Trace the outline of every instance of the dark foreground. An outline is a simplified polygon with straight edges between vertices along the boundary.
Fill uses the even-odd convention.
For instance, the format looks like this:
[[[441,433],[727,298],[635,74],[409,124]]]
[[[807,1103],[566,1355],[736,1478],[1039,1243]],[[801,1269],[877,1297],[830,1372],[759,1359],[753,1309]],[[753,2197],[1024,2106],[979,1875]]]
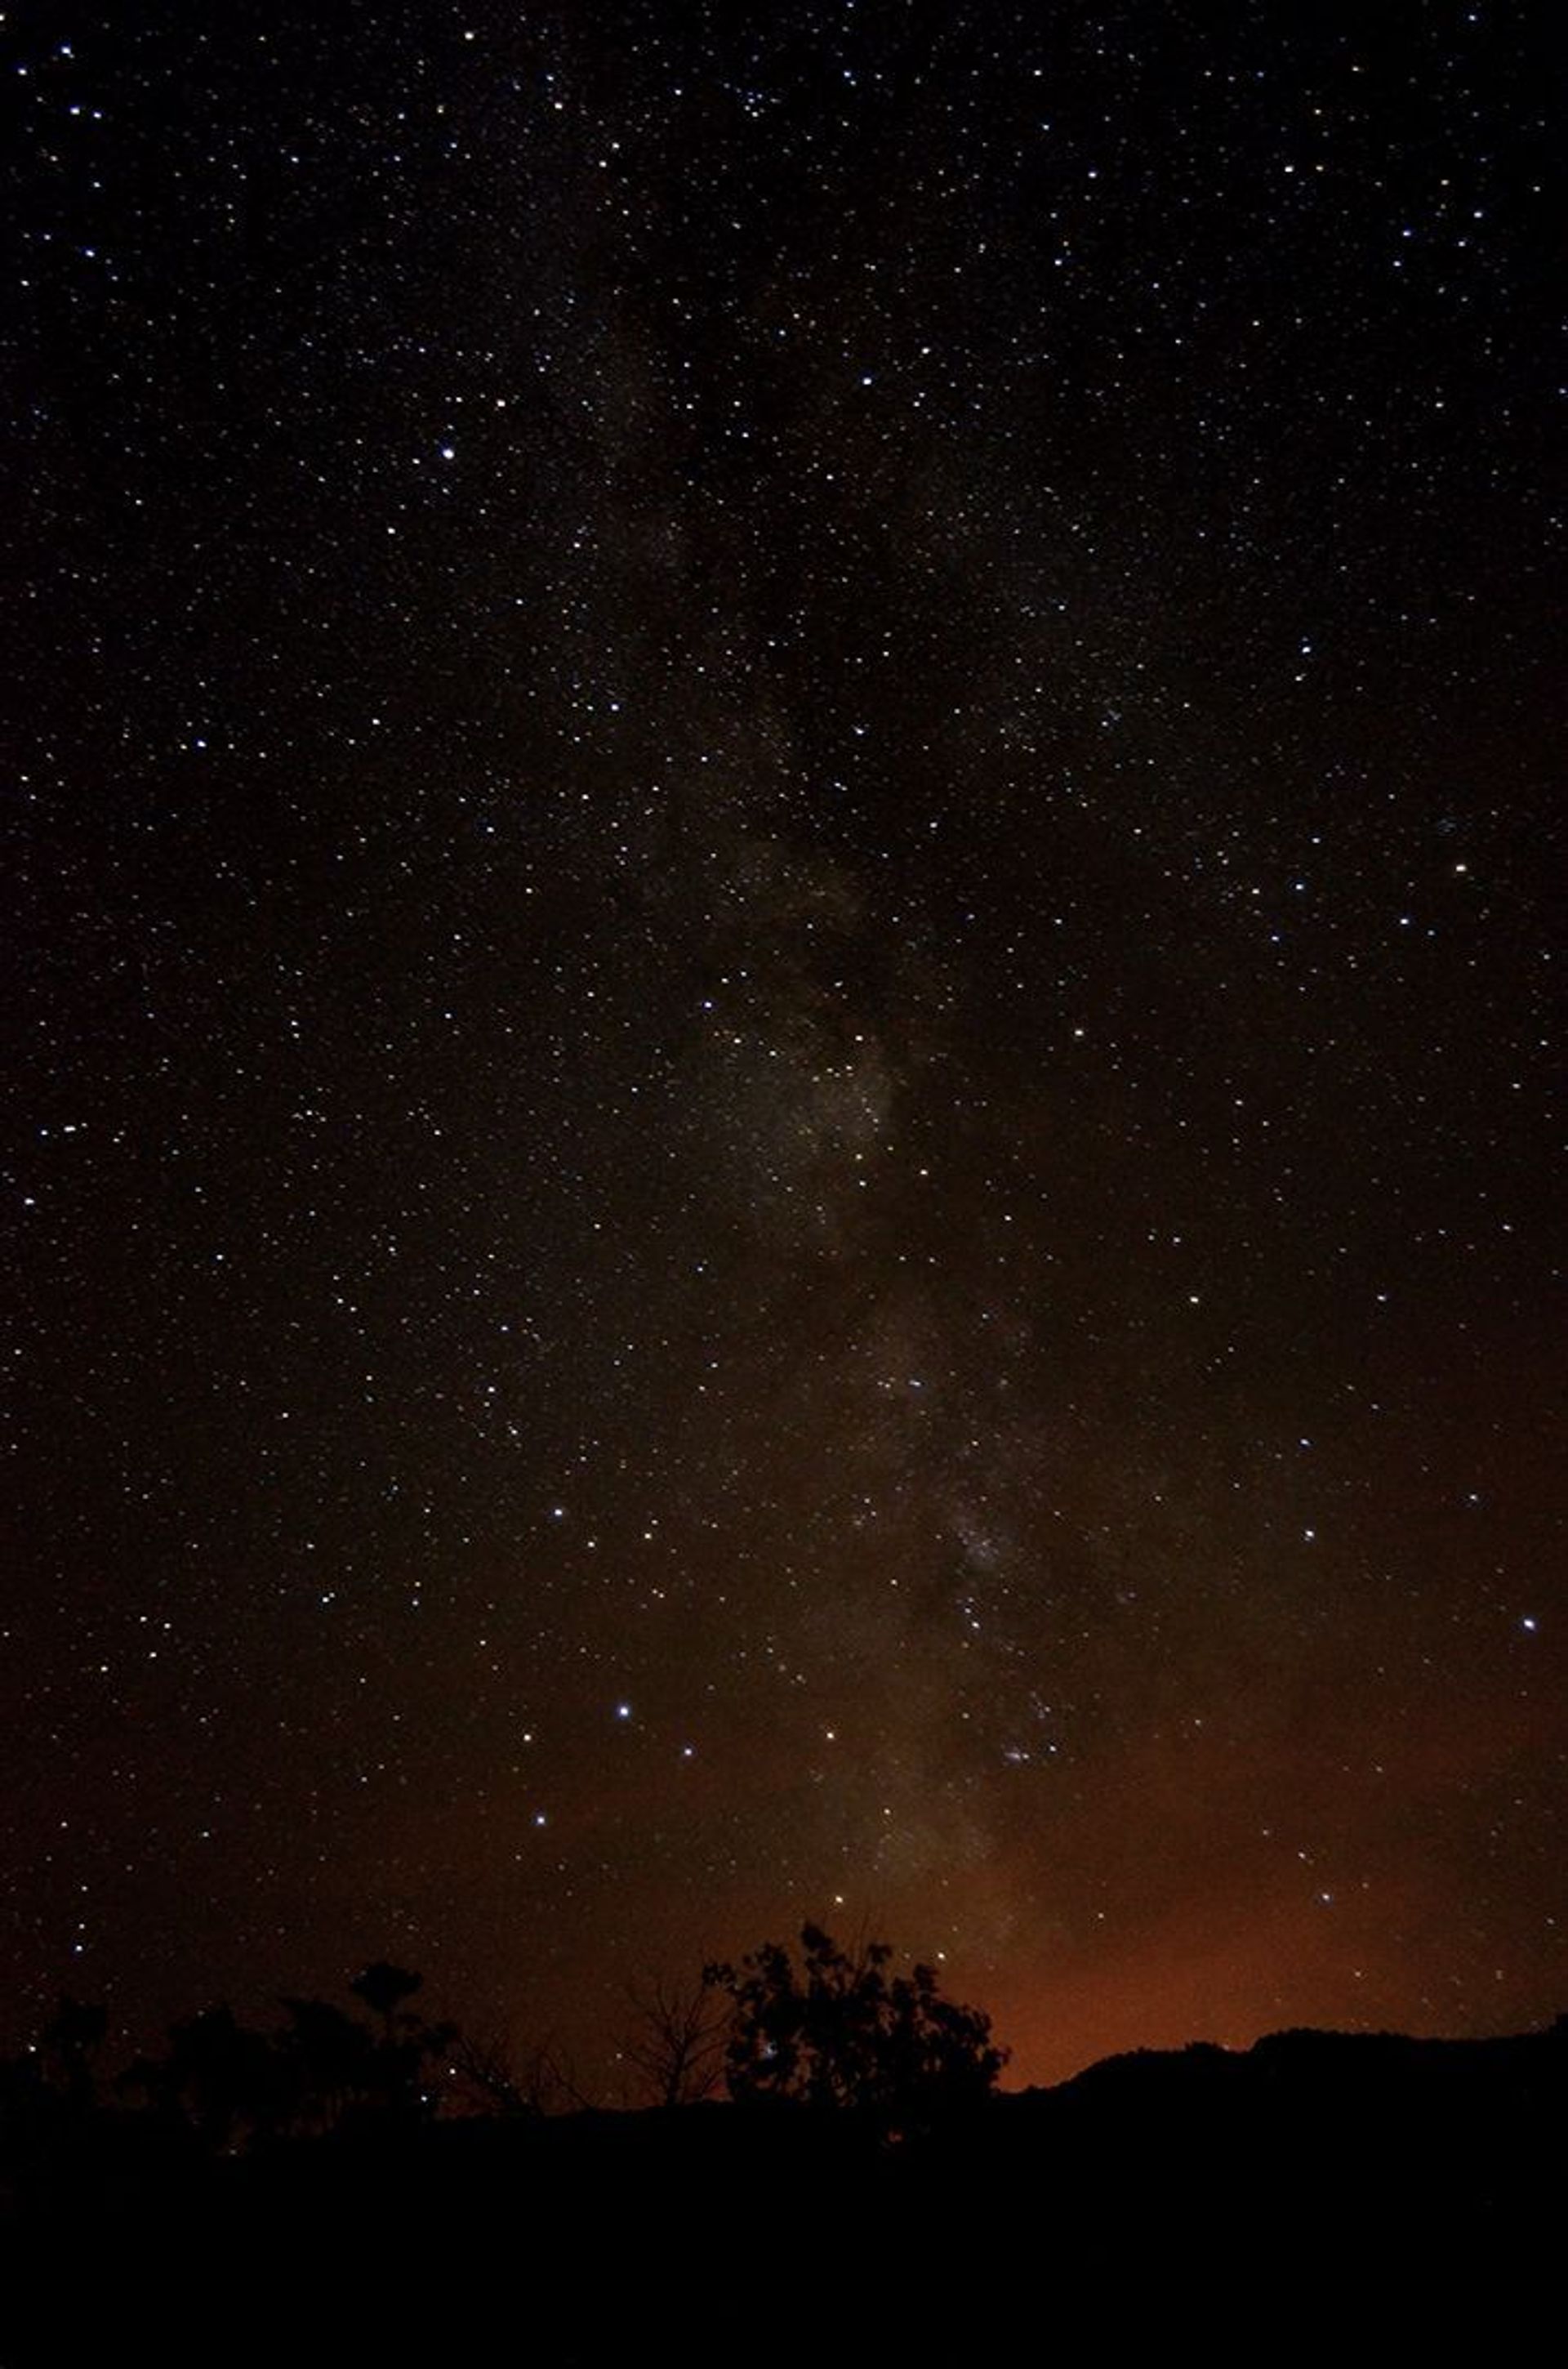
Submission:
[[[1072,2361],[1181,2340],[1237,2359],[1356,2358],[1432,2339],[1482,2342],[1494,2360],[1525,2359],[1561,2342],[1568,2028],[1484,2043],[1288,2033],[1237,2056],[1205,2048],[1111,2060],[1058,2089],[1006,2098],[944,2131],[894,2147],[797,2112],[725,2108],[360,2131],[214,2163],[145,2115],[97,2115],[8,2171],[4,2203],[0,2368],[106,2363],[132,2352],[156,2363],[618,2363],[644,2357],[768,2363]]]

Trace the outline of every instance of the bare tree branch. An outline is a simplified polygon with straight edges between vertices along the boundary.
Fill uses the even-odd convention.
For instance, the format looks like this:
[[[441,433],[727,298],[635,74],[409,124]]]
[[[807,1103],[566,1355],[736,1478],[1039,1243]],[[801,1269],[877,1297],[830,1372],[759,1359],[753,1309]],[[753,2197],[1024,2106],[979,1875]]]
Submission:
[[[646,1989],[628,1984],[627,1994],[636,2021],[623,2046],[622,2054],[640,2074],[651,2102],[665,2107],[688,2105],[711,2096],[720,2084],[731,2011],[729,2001],[704,1981],[683,1988],[659,1976]]]

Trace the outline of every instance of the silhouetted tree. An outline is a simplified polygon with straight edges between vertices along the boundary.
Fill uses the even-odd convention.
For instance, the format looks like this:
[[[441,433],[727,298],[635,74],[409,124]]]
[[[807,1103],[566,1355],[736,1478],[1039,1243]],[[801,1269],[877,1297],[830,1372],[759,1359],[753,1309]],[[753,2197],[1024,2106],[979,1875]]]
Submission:
[[[642,2077],[652,2102],[667,2108],[692,2103],[711,2096],[722,2080],[731,2008],[705,1980],[684,1991],[658,1976],[647,1991],[629,1985],[627,1994],[637,2019],[621,2052]]]
[[[297,2134],[315,2134],[336,2128],[353,2107],[363,2104],[373,2093],[373,2036],[364,2024],[334,2005],[317,1998],[288,1998],[281,2002],[290,2021],[277,2042],[285,2077],[289,2122]]]
[[[62,1993],[56,2009],[40,2034],[41,2056],[48,2082],[72,2107],[85,2110],[91,2107],[97,2100],[96,2059],[108,2030],[108,2011],[102,2005],[86,2005]]]
[[[909,1975],[888,1975],[891,1946],[872,1941],[852,1957],[819,1928],[808,1924],[800,1934],[804,1958],[799,1971],[784,1947],[770,1942],[742,1961],[739,1970],[722,1963],[707,1968],[704,1980],[730,2002],[726,2071],[730,2096],[740,2102],[783,2101],[853,2114],[889,2138],[909,2135],[955,2111],[990,2097],[1007,2054],[991,2041],[990,2020],[981,2010],[943,1999],[933,1969],[918,1963]]]
[[[271,2125],[281,2105],[279,2056],[267,2035],[239,2024],[228,2005],[219,2004],[170,2027],[168,2053],[159,2060],[140,2060],[123,2078],[123,2086],[143,2089],[153,2100],[181,2114],[205,2145],[220,2152]]]
[[[593,2100],[581,2086],[572,2056],[552,2040],[545,2041],[531,2052],[524,2067],[521,2087],[529,2112],[542,2116],[592,2110]]]
[[[423,1986],[421,1975],[385,1962],[374,1962],[349,1984],[350,1991],[383,2020],[384,2033],[390,2040],[398,2010]]]
[[[425,2113],[434,2106],[431,2077],[436,2062],[450,2051],[458,2035],[455,2027],[447,2023],[430,2024],[406,2005],[423,1986],[420,1974],[384,1962],[374,1962],[351,1982],[349,1988],[381,2020],[382,2030],[374,2050],[371,2070],[374,2102],[383,2111],[406,2115]]]
[[[457,2112],[471,2115],[527,2116],[534,2112],[510,2045],[505,2035],[454,2031],[445,2055],[446,2093]]]

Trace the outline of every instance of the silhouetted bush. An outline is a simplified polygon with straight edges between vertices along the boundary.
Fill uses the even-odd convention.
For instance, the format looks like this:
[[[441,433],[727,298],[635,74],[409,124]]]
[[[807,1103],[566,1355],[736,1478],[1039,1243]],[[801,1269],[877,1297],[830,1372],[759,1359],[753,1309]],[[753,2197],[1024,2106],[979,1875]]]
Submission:
[[[787,2102],[853,2115],[886,2138],[908,2137],[990,2096],[1007,2055],[991,2041],[990,2019],[980,2010],[943,1998],[933,1969],[918,1963],[908,1975],[889,1975],[890,1945],[872,1941],[852,1957],[819,1928],[807,1925],[801,1933],[803,1962],[798,1971],[787,1950],[772,1941],[744,1959],[738,1971],[726,1963],[708,1967],[704,1980],[732,2004],[726,2066],[728,2093],[738,2103]]]

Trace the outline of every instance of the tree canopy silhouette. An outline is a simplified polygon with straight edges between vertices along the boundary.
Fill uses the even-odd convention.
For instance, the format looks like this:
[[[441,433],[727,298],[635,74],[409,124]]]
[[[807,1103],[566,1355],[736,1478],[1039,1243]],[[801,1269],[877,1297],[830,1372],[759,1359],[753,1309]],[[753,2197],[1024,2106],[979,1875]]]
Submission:
[[[990,2095],[1007,2054],[991,2041],[990,2019],[981,2010],[943,1998],[933,1969],[918,1963],[909,1974],[889,1974],[891,1945],[873,1941],[852,1956],[813,1924],[800,1933],[803,1960],[798,1968],[785,1948],[771,1941],[743,1960],[738,1970],[726,1963],[708,1967],[704,1979],[732,2003],[725,2070],[730,2096],[738,2102],[783,2101],[853,2114],[888,2136],[906,2136]]]

